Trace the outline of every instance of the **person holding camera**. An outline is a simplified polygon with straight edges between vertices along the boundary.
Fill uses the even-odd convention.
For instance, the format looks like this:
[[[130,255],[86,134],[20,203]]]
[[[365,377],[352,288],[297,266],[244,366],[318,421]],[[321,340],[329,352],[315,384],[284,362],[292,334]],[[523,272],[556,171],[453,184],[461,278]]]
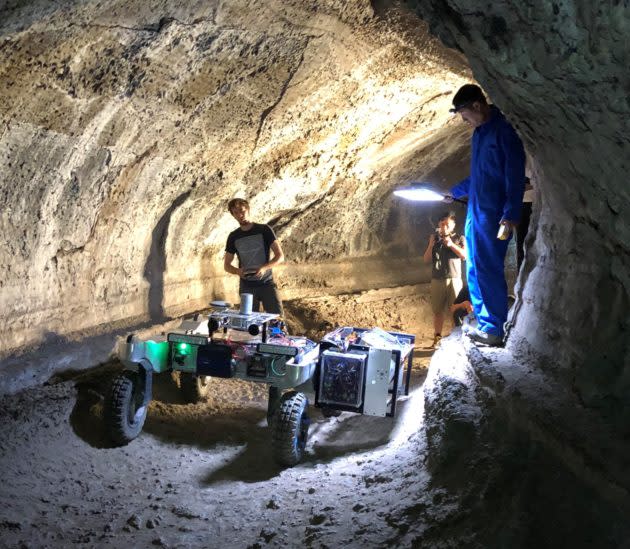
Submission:
[[[450,308],[463,287],[461,260],[466,260],[466,250],[464,242],[464,237],[455,233],[456,218],[454,212],[448,211],[442,214],[438,221],[438,225],[434,233],[430,236],[428,244],[423,256],[424,262],[432,264],[431,290],[431,303],[433,315],[434,338],[432,347],[436,348],[442,337],[441,333],[445,317],[445,311]]]
[[[283,309],[272,274],[272,268],[284,260],[284,255],[280,243],[269,225],[254,223],[249,219],[250,208],[247,200],[240,198],[234,198],[228,202],[228,210],[238,223],[239,227],[228,235],[225,251],[224,262],[224,270],[229,273],[240,276],[239,294],[246,293],[253,295],[253,311],[258,311],[262,302],[264,312],[283,315]],[[238,256],[238,267],[233,265],[234,257]]]

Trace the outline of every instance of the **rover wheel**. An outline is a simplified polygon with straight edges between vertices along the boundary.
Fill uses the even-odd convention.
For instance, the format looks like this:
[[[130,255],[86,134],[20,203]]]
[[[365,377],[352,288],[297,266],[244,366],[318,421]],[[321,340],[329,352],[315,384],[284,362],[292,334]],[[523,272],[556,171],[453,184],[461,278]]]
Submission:
[[[291,391],[282,395],[272,421],[272,441],[274,456],[279,463],[286,466],[292,466],[298,463],[302,458],[305,450],[310,422],[308,415],[308,400],[305,394],[299,392]]]
[[[112,383],[109,395],[105,403],[105,416],[106,427],[113,442],[120,445],[126,444],[137,437],[141,431],[147,415],[147,406],[143,406],[143,391],[140,378],[136,372],[126,371],[115,378]]]
[[[195,403],[202,401],[208,396],[210,381],[210,376],[198,376],[195,374],[187,372],[180,372],[180,390],[186,402]]]

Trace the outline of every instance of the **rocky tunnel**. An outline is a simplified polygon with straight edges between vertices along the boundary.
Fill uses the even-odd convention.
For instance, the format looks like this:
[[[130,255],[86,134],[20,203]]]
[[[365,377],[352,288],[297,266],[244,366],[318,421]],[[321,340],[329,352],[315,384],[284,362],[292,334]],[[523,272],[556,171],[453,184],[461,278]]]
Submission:
[[[495,444],[497,433],[534,440],[519,450],[545,453],[537,463],[561,463],[563,472],[585,479],[584,492],[605,509],[588,523],[597,533],[614,524],[606,546],[613,546],[626,530],[617,521],[629,507],[628,449],[630,394],[630,188],[626,180],[630,165],[630,8],[627,2],[548,1],[502,2],[473,7],[463,0],[277,2],[134,0],[57,2],[8,0],[0,12],[0,220],[1,386],[7,394],[38,385],[64,369],[83,369],[107,360],[117,335],[204,309],[212,298],[236,299],[237,283],[222,270],[225,239],[235,225],[225,206],[234,195],[249,198],[254,216],[275,228],[288,260],[277,272],[281,295],[287,301],[403,287],[422,288],[430,276],[420,261],[435,210],[396,202],[391,191],[401,183],[424,179],[445,190],[468,173],[470,129],[448,113],[453,93],[464,83],[477,81],[511,121],[525,144],[536,199],[524,265],[517,276],[508,342],[501,354],[484,354],[455,342],[434,357],[427,393],[427,440],[436,452],[426,459],[439,477],[474,440]],[[505,543],[526,539],[521,522]],[[519,485],[522,501],[536,498]],[[576,513],[591,517],[589,509],[578,506]]]

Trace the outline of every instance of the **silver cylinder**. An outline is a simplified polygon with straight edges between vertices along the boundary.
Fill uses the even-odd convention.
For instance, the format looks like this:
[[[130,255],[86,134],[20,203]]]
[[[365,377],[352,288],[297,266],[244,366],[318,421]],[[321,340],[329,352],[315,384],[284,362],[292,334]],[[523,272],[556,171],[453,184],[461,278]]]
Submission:
[[[243,293],[239,295],[241,300],[240,307],[240,313],[246,315],[252,314],[253,300],[253,294]]]

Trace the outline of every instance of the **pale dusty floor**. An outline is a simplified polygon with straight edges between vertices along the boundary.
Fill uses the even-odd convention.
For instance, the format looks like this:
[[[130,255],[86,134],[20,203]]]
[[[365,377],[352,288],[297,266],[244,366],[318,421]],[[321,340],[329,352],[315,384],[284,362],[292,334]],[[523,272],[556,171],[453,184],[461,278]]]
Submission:
[[[102,396],[117,366],[113,364],[59,378],[54,383],[5,398],[0,406],[0,466],[5,474],[0,496],[0,545],[8,547],[140,547],[154,545],[172,547],[276,547],[405,546],[453,512],[447,499],[430,491],[423,463],[426,450],[422,431],[423,403],[421,388],[431,351],[417,349],[411,396],[402,399],[396,419],[363,417],[348,413],[326,420],[314,408],[307,458],[294,468],[282,470],[272,460],[265,417],[266,386],[225,379],[212,384],[209,402],[190,406],[181,402],[175,383],[168,375],[158,381],[143,434],[126,447],[112,448],[106,440],[101,420]],[[319,318],[332,318],[339,324],[372,325],[401,330],[417,329],[423,337],[418,347],[428,343],[431,330],[423,311],[427,300],[410,289],[393,296],[385,291],[326,298],[288,305],[293,324],[301,321],[312,335]]]

